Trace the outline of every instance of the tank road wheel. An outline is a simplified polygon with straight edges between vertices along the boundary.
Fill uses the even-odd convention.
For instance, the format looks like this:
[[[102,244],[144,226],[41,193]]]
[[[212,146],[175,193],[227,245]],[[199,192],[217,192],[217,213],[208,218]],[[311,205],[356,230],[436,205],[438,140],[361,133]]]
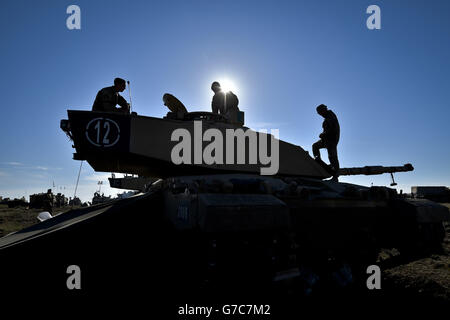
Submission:
[[[234,233],[228,234],[215,234],[206,241],[207,244],[204,252],[206,256],[202,270],[204,270],[201,286],[204,293],[213,292],[219,294],[223,291],[235,290],[235,288],[240,288],[240,292],[234,294],[252,293],[261,294],[264,292],[270,292],[270,288],[273,279],[277,271],[285,269],[289,259],[289,250],[285,249],[291,243],[287,243],[283,234],[265,233],[244,234]]]
[[[354,292],[355,290],[359,290],[363,285],[366,290],[365,284],[367,277],[366,271],[368,266],[376,263],[379,251],[378,243],[372,228],[367,225],[356,230],[351,230],[343,236],[341,240],[329,244],[325,247],[302,251],[300,246],[298,253],[300,274],[299,281],[299,286],[300,294],[316,296],[331,296]]]

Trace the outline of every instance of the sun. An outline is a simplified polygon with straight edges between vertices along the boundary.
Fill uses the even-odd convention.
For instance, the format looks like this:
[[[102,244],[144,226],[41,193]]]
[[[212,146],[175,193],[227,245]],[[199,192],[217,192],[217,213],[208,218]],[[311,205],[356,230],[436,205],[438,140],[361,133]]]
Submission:
[[[237,88],[235,84],[229,79],[225,78],[218,81],[220,83],[222,90],[222,91],[227,92],[231,91],[235,93],[237,90]]]

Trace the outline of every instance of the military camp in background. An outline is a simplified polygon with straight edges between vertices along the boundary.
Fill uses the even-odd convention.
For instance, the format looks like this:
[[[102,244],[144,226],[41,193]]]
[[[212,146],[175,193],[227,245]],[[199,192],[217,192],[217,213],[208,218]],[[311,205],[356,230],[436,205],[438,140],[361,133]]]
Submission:
[[[53,208],[78,207],[85,207],[114,200],[115,199],[123,199],[135,195],[138,191],[144,191],[137,187],[135,191],[124,191],[123,193],[117,194],[117,197],[105,196],[104,194],[100,195],[98,191],[94,193],[94,196],[91,202],[82,202],[80,198],[76,197],[72,199],[71,197],[68,198],[62,193],[53,194],[50,189],[45,193],[40,193],[29,195],[30,202],[26,201],[25,197],[12,199],[8,197],[4,198],[0,195],[0,205],[6,205],[10,208],[23,207],[33,209],[42,209],[46,211],[52,212]],[[146,183],[155,181],[155,179],[140,177],[133,177],[132,185],[134,183],[142,188],[145,188]],[[128,178],[132,178],[130,175]],[[122,178],[116,178],[120,180]]]
[[[64,194],[58,193],[57,194],[55,197],[55,207],[63,207],[68,205],[68,198],[63,195]]]
[[[30,202],[29,207],[32,208],[41,208],[46,210],[47,211],[51,212],[54,205],[55,200],[53,195],[51,191],[51,189],[49,189],[46,193],[42,193],[34,194],[30,195]]]
[[[12,200],[8,200],[10,199],[8,198],[7,204],[9,208],[24,207],[28,207],[29,204],[26,201],[24,197],[23,197],[19,199],[16,198]]]
[[[412,186],[411,189],[411,194],[413,198],[418,198],[427,199],[432,201],[446,203],[450,202],[450,189],[444,186]]]
[[[105,197],[103,193],[101,196],[99,192],[95,192],[92,201],[92,205],[94,205],[108,202],[113,200],[114,199],[110,197],[112,196]]]
[[[29,208],[41,208],[47,211],[51,212],[53,207],[59,208],[64,207],[68,205],[68,198],[64,194],[60,193],[53,195],[51,189],[48,189],[47,193],[42,193],[34,194],[30,195],[30,199]]]
[[[28,205],[28,201],[27,203],[24,197],[23,197],[19,199],[18,198],[10,199],[9,197],[3,198],[1,195],[0,198],[0,205],[6,205],[10,208],[21,207],[27,207]]]
[[[74,199],[70,198],[69,199],[69,206],[81,206],[82,204],[81,200],[77,197],[72,198]]]
[[[10,199],[9,197],[5,197],[7,198],[0,197],[0,205],[6,205],[10,208],[21,207],[27,207],[28,205],[28,201],[27,203],[24,197],[23,197],[19,199],[18,198]]]

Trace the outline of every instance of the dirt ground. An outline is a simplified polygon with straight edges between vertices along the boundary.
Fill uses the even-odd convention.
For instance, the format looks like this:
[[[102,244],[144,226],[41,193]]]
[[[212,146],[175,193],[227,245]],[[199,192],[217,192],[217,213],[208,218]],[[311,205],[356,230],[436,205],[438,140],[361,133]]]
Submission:
[[[12,232],[18,231],[22,229],[30,226],[35,224],[39,222],[37,218],[38,214],[44,210],[42,209],[29,209],[24,207],[8,208],[8,206],[1,204],[0,207],[0,237],[4,236]],[[72,207],[65,207],[63,208],[54,208],[53,215],[70,210]]]
[[[443,244],[442,252],[437,254],[433,254],[428,257],[390,268],[384,271],[383,276],[389,287],[395,287],[396,291],[403,292],[414,297],[444,301],[450,303],[450,223],[446,223],[446,237]],[[445,205],[450,208],[450,203]]]

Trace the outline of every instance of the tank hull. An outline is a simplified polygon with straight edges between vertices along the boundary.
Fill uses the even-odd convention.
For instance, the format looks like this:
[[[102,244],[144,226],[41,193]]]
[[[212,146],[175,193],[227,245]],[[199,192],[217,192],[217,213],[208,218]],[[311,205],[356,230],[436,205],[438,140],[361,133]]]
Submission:
[[[367,265],[375,264],[379,248],[399,248],[401,254],[417,253],[420,248],[437,248],[442,240],[438,229],[450,216],[447,208],[426,200],[402,199],[391,189],[321,181],[304,178],[266,178],[258,175],[226,174],[224,175],[174,177],[155,183],[148,192],[126,199],[70,211],[0,239],[0,272],[10,275],[2,281],[2,288],[11,292],[32,292],[44,286],[54,292],[66,292],[64,271],[69,265],[76,264],[87,272],[83,293],[120,295],[124,292],[132,292],[141,286],[156,290],[161,301],[172,302],[176,299],[216,297],[229,298],[231,293],[235,299],[240,293],[242,297],[277,298],[279,286],[293,290],[302,295],[317,288],[303,278],[336,273],[341,267],[350,268],[355,283],[365,285]],[[55,254],[57,244],[64,244],[64,249]]]

